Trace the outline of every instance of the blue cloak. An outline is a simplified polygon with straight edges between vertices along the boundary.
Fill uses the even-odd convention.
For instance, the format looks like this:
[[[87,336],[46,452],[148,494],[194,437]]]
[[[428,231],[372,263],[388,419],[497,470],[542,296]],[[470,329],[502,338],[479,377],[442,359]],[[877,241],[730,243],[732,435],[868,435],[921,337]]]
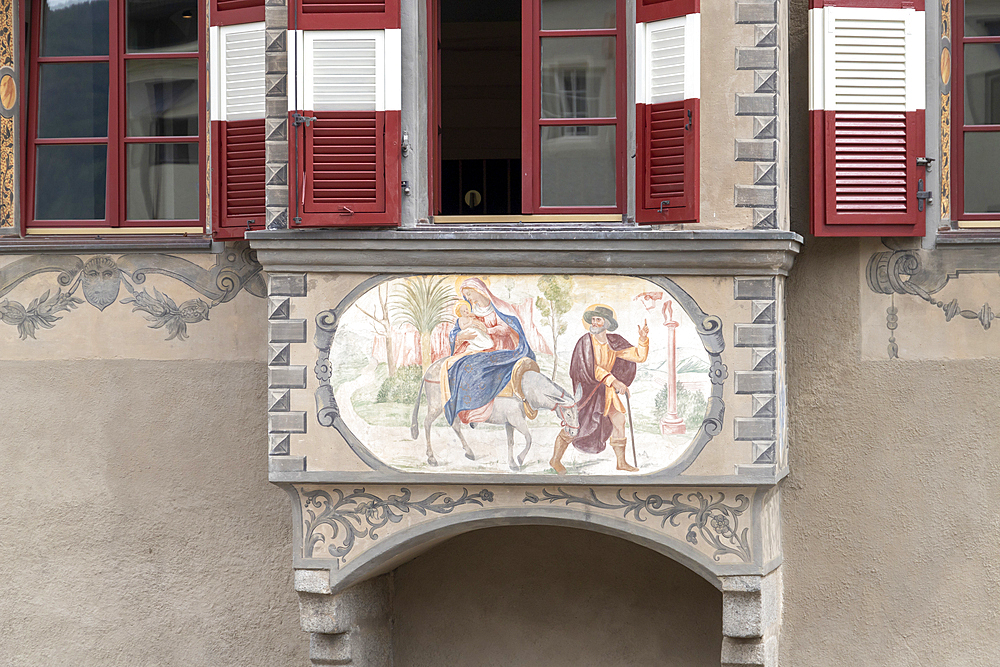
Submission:
[[[463,357],[454,363],[448,371],[450,397],[444,408],[445,416],[450,426],[460,411],[470,410],[482,407],[492,401],[511,379],[513,369],[516,362],[525,357],[535,359],[535,355],[528,344],[527,339],[521,324],[517,317],[503,313],[494,307],[494,311],[500,319],[513,329],[518,335],[518,345],[515,349],[480,352]],[[457,320],[449,335],[452,354],[455,349],[456,339],[460,330]]]

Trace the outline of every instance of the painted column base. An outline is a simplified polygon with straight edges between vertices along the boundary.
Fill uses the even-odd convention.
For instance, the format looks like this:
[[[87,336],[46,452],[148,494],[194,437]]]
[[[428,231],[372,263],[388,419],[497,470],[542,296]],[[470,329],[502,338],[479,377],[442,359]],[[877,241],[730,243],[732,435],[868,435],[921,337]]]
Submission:
[[[672,419],[667,418],[660,421],[660,429],[661,435],[665,435],[686,434],[686,427],[684,421],[678,418]]]

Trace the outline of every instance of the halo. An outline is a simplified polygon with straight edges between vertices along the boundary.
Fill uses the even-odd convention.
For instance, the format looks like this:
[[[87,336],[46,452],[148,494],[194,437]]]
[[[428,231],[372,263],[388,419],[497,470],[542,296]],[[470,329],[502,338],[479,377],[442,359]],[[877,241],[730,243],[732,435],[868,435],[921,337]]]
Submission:
[[[584,315],[589,311],[595,310],[598,307],[604,307],[609,309],[614,315],[617,319],[617,313],[614,308],[606,304],[600,303],[596,303],[589,306],[584,309]],[[585,329],[589,331],[591,324],[584,319],[581,319]]]

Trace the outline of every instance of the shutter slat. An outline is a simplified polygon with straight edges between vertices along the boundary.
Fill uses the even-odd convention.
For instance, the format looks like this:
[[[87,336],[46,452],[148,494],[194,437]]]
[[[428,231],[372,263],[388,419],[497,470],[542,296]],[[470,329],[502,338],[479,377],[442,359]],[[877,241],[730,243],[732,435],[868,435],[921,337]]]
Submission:
[[[905,114],[885,114],[837,112],[834,118],[834,181],[833,185],[834,207],[837,212],[870,213],[905,210],[907,203],[907,180],[913,167],[907,161],[907,122]],[[898,178],[885,178],[890,174]]]
[[[383,181],[381,153],[382,149],[381,125],[378,112],[316,112],[317,119],[310,126],[311,146],[311,163],[309,188],[312,203],[324,207],[343,205],[355,211],[360,206],[377,206],[380,200]]]

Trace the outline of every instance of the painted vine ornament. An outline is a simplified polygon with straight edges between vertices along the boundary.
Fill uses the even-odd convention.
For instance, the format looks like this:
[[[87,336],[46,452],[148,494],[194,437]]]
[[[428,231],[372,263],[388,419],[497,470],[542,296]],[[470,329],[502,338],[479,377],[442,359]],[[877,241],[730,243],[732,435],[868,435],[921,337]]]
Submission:
[[[698,544],[699,537],[714,549],[713,557],[717,562],[722,555],[730,554],[738,557],[745,562],[752,562],[752,557],[748,539],[749,529],[745,527],[740,531],[739,518],[750,506],[750,500],[743,494],[736,495],[734,505],[725,505],[726,494],[676,493],[669,499],[653,494],[642,497],[634,491],[631,498],[625,497],[621,489],[615,493],[617,502],[601,500],[592,488],[585,493],[576,494],[557,488],[554,492],[543,488],[541,497],[526,491],[523,503],[537,504],[546,502],[550,504],[581,505],[607,510],[622,510],[622,517],[644,522],[649,518],[660,518],[660,528],[666,527],[667,522],[676,527],[680,526],[682,517],[689,517],[691,521],[685,536],[686,541],[694,545]]]
[[[373,540],[379,539],[378,530],[385,526],[398,523],[411,511],[424,516],[431,514],[449,514],[459,507],[471,505],[482,507],[484,503],[493,502],[494,494],[486,488],[472,494],[464,487],[460,496],[454,498],[444,492],[432,492],[420,501],[412,500],[412,494],[409,488],[400,488],[400,494],[391,494],[384,499],[360,487],[347,494],[335,488],[330,491],[318,490],[305,493],[304,511],[308,516],[304,523],[304,545],[306,554],[312,554],[316,544],[327,543],[327,536],[318,530],[325,525],[331,532],[327,548],[328,554],[344,562],[359,539],[367,538]]]
[[[35,338],[40,329],[52,329],[65,314],[85,301],[102,312],[118,300],[123,287],[128,294],[120,303],[132,306],[132,312],[140,312],[150,322],[149,327],[167,332],[166,340],[187,340],[189,325],[209,320],[210,309],[233,299],[242,290],[261,298],[266,297],[266,286],[261,275],[261,268],[249,246],[244,241],[218,255],[213,269],[205,269],[185,259],[171,255],[143,254],[122,255],[115,259],[105,254],[85,259],[69,255],[37,255],[18,260],[0,269],[0,297],[4,297],[27,279],[39,274],[57,273],[55,294],[50,288],[24,305],[23,301],[6,298],[0,299],[0,322],[17,327],[21,339]],[[150,289],[142,286],[149,274],[162,274],[185,284],[205,296],[178,302],[154,287]]]

